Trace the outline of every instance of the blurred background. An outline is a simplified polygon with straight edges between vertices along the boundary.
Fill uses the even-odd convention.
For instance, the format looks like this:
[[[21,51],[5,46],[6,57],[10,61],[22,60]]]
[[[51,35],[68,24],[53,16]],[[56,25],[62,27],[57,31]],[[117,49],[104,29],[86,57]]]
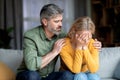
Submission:
[[[23,37],[24,32],[30,29],[39,25],[40,25],[39,13],[43,5],[50,3],[53,3],[59,5],[63,10],[64,8],[63,23],[63,29],[66,31],[64,32],[68,32],[69,29],[74,20],[79,17],[83,16],[87,16],[91,17],[94,22],[96,26],[96,38],[102,42],[103,47],[111,47],[120,46],[120,36],[119,38],[120,32],[120,0],[0,0],[0,48],[15,49],[22,49]]]

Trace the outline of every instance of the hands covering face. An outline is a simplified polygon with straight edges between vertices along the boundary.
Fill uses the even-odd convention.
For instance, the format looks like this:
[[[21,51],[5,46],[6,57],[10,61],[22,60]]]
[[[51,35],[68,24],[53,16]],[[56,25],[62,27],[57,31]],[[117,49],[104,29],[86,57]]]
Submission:
[[[81,47],[87,46],[89,42],[92,37],[92,35],[90,31],[78,31],[80,32],[76,32],[75,41],[76,39],[76,44],[77,48],[79,46],[83,46]],[[96,39],[95,38],[95,42],[93,44],[94,47],[100,51],[102,46],[101,42]]]
[[[77,34],[76,35],[75,38],[77,46],[87,46],[89,42],[92,37],[92,35],[90,31],[79,31],[75,33]]]

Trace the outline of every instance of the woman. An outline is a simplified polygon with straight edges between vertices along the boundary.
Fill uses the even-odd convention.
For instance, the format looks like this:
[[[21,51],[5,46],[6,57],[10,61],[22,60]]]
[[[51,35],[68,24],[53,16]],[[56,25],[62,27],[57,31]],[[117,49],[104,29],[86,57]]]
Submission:
[[[88,17],[80,17],[82,18],[78,18],[73,24],[65,39],[66,41],[65,40],[65,45],[62,49],[60,54],[61,58],[61,66],[60,70],[68,70],[72,72],[74,75],[75,73],[74,80],[100,80],[99,76],[96,73],[97,69],[98,71],[99,65],[99,50],[96,48],[95,48],[93,44],[95,40],[92,38],[92,34],[93,36],[95,32],[95,26],[91,19]]]

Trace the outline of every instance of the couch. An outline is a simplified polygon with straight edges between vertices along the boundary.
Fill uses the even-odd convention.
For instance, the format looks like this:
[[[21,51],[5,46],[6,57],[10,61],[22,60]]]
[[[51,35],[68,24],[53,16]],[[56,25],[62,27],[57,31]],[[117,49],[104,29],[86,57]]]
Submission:
[[[100,65],[99,69],[97,73],[100,75],[101,79],[102,80],[120,80],[120,47],[106,47],[105,49],[105,47],[101,49],[100,54]],[[22,61],[23,57],[23,52],[20,50],[3,49],[0,49],[0,61],[4,62],[15,74],[17,73],[17,69],[20,65]],[[59,59],[58,59],[55,70],[57,71],[59,69],[60,63],[59,65],[60,61]]]

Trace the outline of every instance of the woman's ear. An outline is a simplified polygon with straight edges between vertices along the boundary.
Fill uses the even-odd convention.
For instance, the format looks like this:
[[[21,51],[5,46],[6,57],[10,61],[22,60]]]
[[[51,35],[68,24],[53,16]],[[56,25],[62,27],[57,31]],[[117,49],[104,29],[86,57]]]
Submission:
[[[43,25],[46,26],[47,26],[48,21],[46,20],[48,19],[43,18],[42,21]]]

